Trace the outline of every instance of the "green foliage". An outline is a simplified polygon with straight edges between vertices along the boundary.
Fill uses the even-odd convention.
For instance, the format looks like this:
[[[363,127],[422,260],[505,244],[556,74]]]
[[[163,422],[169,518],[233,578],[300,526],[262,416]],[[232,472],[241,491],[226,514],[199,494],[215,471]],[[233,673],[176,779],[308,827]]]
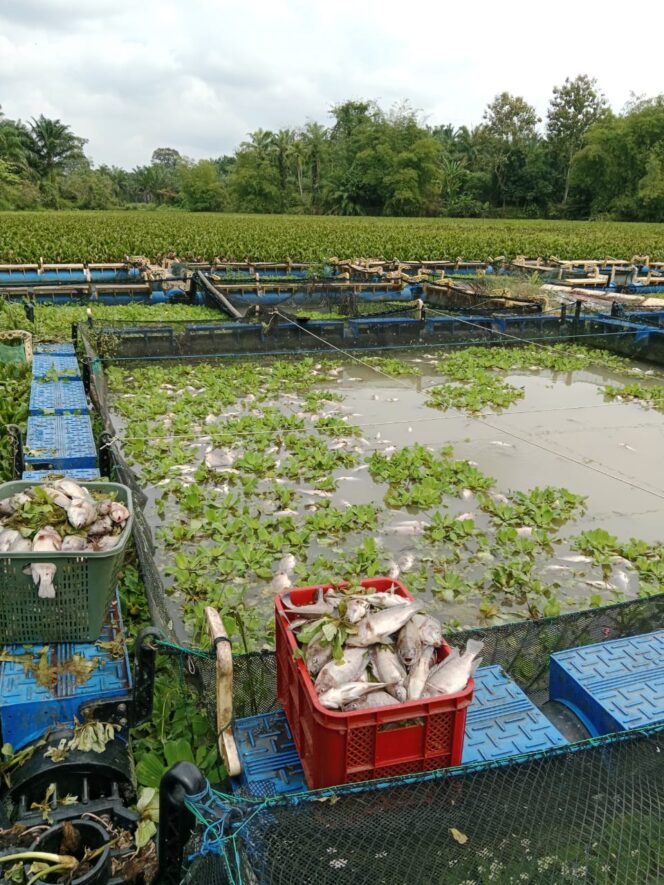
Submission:
[[[59,212],[56,217],[46,213],[0,213],[0,253],[6,261],[70,261],[120,261],[125,254],[143,254],[154,259],[173,251],[182,258],[212,258],[222,254],[230,259],[281,260],[288,254],[293,260],[323,262],[332,255],[397,255],[404,259],[453,259],[460,255],[467,259],[485,260],[492,255],[554,254],[562,258],[601,258],[609,254],[629,260],[635,254],[648,253],[653,260],[664,260],[664,249],[659,225],[603,223],[457,219],[426,219],[250,216],[244,215],[173,212]]]
[[[26,363],[0,363],[0,482],[5,482],[13,479],[11,455],[9,438],[5,430],[5,424],[17,424],[25,434],[27,424],[31,378],[31,367]],[[4,313],[0,310],[0,322]]]

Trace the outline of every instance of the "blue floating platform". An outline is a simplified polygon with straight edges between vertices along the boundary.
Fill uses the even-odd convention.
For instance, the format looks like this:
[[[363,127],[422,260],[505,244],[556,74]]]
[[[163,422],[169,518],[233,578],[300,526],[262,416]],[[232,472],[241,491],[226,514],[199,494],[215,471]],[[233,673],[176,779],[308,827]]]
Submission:
[[[54,343],[41,343],[36,346],[33,351],[34,355],[49,354],[53,356],[75,356],[75,349],[73,343],[69,342],[56,342]]]
[[[80,379],[80,371],[77,359],[74,355],[65,355],[63,356],[51,353],[37,353],[33,356],[32,367],[33,378],[40,378],[54,371],[59,378]]]
[[[551,699],[564,704],[575,713],[594,736],[638,728],[664,721],[664,629],[653,633],[605,642],[554,653],[551,657],[549,692]]]
[[[65,478],[85,480],[99,480],[102,478],[100,472],[97,468],[90,468],[88,469],[48,470],[36,470],[24,471],[22,475],[22,480],[39,480]]]
[[[81,381],[62,379],[55,381],[42,381],[34,379],[31,388],[29,411],[29,415],[47,415],[78,414],[87,415],[89,412],[85,390]]]
[[[56,677],[52,685],[41,685],[34,676],[34,671],[20,661],[5,661],[0,664],[0,722],[3,741],[12,745],[15,751],[37,740],[49,729],[62,724],[72,724],[74,717],[81,718],[79,711],[83,704],[128,696],[132,687],[132,678],[126,646],[123,639],[123,626],[119,601],[117,597],[111,606],[99,642],[114,643],[113,648],[92,643],[53,643],[48,646],[48,662]],[[96,663],[88,679],[78,683],[73,672],[66,671],[74,655],[79,655],[87,661]],[[14,656],[31,656],[38,664],[40,646],[11,645],[0,647],[5,653]]]
[[[75,468],[95,468],[97,464],[96,449],[89,416],[35,416],[29,418],[27,436],[24,454],[24,463],[36,470],[55,470]]]
[[[543,751],[565,745],[567,741],[517,685],[509,679],[500,666],[495,665],[478,669],[474,674],[475,688],[472,703],[468,706],[462,764],[496,760],[505,757],[530,752]]]
[[[232,779],[234,791],[258,797],[263,797],[308,790],[297,751],[283,709],[238,720],[234,723],[233,730],[242,768],[240,776]]]

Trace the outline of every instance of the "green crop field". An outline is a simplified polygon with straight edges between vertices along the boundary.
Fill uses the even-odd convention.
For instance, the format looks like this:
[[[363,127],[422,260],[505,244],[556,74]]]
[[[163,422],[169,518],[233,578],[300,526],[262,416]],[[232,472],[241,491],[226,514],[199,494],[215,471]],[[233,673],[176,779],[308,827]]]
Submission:
[[[291,259],[318,262],[330,257],[377,256],[407,260],[455,258],[476,259],[522,254],[574,258],[599,258],[611,256],[627,260],[636,254],[664,261],[664,225],[641,223],[450,219],[286,216],[272,216],[190,213],[178,210],[156,211],[120,211],[0,212],[0,262],[71,261],[121,261],[125,255],[144,255],[153,260],[172,251],[182,258],[276,260]]]

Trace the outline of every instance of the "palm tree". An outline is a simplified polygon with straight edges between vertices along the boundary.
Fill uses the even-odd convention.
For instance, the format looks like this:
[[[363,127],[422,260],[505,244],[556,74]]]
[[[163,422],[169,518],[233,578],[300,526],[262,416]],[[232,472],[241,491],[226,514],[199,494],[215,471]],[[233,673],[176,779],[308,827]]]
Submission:
[[[68,162],[83,157],[83,146],[87,140],[75,136],[70,127],[63,123],[58,119],[49,119],[41,115],[37,120],[33,118],[29,125],[30,147],[31,162],[42,177],[54,184],[57,172],[66,166]]]
[[[320,124],[311,122],[306,125],[304,132],[304,139],[307,149],[311,186],[311,205],[312,211],[317,211],[319,204],[320,187],[321,179],[322,161],[327,139],[327,133],[325,128]]]
[[[0,157],[13,172],[27,172],[26,139],[26,131],[23,125],[7,119],[0,108]]]

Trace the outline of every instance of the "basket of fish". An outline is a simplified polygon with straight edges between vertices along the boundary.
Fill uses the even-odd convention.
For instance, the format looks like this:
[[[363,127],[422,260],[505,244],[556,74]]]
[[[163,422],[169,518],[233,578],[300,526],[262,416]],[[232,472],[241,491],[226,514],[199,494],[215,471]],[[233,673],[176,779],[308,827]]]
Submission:
[[[412,597],[401,582],[381,577],[350,583],[296,588],[275,597],[275,607],[278,698],[284,708],[310,789],[450,767],[461,762],[467,710],[474,694],[473,674],[480,662],[481,642],[470,640],[463,654],[443,640],[440,623],[422,612],[423,606]]]
[[[131,492],[126,486],[110,482],[80,482],[64,478],[47,482],[16,481],[0,485],[0,644],[69,641],[95,641],[99,636],[114,593],[127,542],[131,534],[133,511]]]

